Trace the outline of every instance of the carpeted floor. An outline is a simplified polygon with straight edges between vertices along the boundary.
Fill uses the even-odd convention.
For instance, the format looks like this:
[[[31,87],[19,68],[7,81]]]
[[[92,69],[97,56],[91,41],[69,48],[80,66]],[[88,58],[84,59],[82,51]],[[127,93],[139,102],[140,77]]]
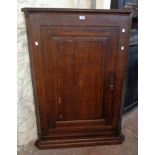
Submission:
[[[123,144],[119,145],[115,145],[99,146],[88,147],[74,148],[57,149],[43,150],[39,150],[34,146],[34,142],[31,142],[31,143],[27,145],[27,147],[19,151],[18,150],[18,155],[138,155],[138,112],[137,108],[132,111],[128,113],[123,116],[122,131],[122,132],[125,136],[125,140]]]

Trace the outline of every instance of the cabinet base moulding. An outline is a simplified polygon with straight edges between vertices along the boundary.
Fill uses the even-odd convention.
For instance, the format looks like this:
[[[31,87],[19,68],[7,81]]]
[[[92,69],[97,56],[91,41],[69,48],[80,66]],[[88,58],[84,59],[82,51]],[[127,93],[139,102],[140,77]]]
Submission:
[[[124,140],[125,139],[124,135],[121,134],[121,135],[113,137],[109,137],[95,138],[85,138],[81,139],[83,138],[78,139],[56,140],[44,140],[38,139],[35,143],[36,147],[40,149],[58,148],[77,147],[91,146],[104,145],[110,145],[121,144]]]

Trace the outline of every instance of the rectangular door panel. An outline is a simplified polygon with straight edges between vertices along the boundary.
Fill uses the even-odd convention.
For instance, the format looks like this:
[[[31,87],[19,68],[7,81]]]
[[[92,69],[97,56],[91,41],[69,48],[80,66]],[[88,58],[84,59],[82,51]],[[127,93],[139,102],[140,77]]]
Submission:
[[[46,92],[48,92],[46,95],[47,101],[48,120],[48,124],[49,128],[54,129],[61,128],[68,128],[71,126],[78,127],[85,124],[87,128],[95,123],[99,126],[103,128],[111,123],[113,119],[108,120],[107,116],[112,115],[113,111],[109,108],[114,100],[106,100],[110,97],[114,95],[114,91],[110,90],[108,85],[111,78],[115,74],[114,70],[116,65],[116,60],[114,55],[117,55],[116,50],[112,50],[117,47],[117,41],[114,40],[113,36],[114,28],[102,28],[98,27],[86,28],[84,27],[78,28],[78,33],[74,31],[74,27],[67,28],[69,27],[62,28],[63,33],[60,33],[57,28],[47,27],[42,27],[42,36],[44,36],[43,51],[43,55],[46,56],[46,60],[43,60],[46,68],[45,73]],[[111,47],[109,43],[113,43],[116,47]],[[52,74],[49,77],[49,72]],[[54,81],[52,85],[51,80]],[[53,94],[49,92],[51,91]],[[104,123],[108,122],[108,124]]]

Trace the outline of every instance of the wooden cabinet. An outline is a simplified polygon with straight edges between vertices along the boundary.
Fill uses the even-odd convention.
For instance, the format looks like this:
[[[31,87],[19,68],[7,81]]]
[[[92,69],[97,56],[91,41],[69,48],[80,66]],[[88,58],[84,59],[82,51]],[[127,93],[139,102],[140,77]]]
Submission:
[[[36,146],[41,149],[48,148],[83,146],[92,145],[115,144],[122,143],[124,137],[121,133],[121,116],[122,112],[121,107],[122,91],[125,73],[125,69],[127,57],[128,44],[131,21],[130,11],[117,10],[85,10],[63,9],[29,8],[24,8],[21,10],[25,12],[29,49],[32,76],[38,129],[38,135],[39,139],[36,142]]]

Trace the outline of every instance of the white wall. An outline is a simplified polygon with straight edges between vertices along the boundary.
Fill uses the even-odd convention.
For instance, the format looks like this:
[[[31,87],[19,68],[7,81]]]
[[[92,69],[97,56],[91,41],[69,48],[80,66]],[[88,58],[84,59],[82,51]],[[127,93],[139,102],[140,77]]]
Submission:
[[[111,0],[96,0],[96,9],[110,9],[110,6]]]
[[[18,129],[17,133],[18,137],[17,141],[19,148],[20,146],[24,146],[27,144],[31,141],[36,139],[37,137],[36,121],[35,114],[32,86],[31,82],[30,67],[28,51],[27,40],[26,31],[25,20],[23,12],[21,12],[21,8],[24,7],[41,7],[70,8],[91,8],[91,0],[18,0],[18,5],[17,12],[18,18],[17,29],[18,43],[17,42],[18,49],[17,53],[18,81],[18,110],[18,123],[17,121]],[[108,6],[106,2],[110,3],[109,2],[109,0],[104,0],[102,7],[103,8]]]

